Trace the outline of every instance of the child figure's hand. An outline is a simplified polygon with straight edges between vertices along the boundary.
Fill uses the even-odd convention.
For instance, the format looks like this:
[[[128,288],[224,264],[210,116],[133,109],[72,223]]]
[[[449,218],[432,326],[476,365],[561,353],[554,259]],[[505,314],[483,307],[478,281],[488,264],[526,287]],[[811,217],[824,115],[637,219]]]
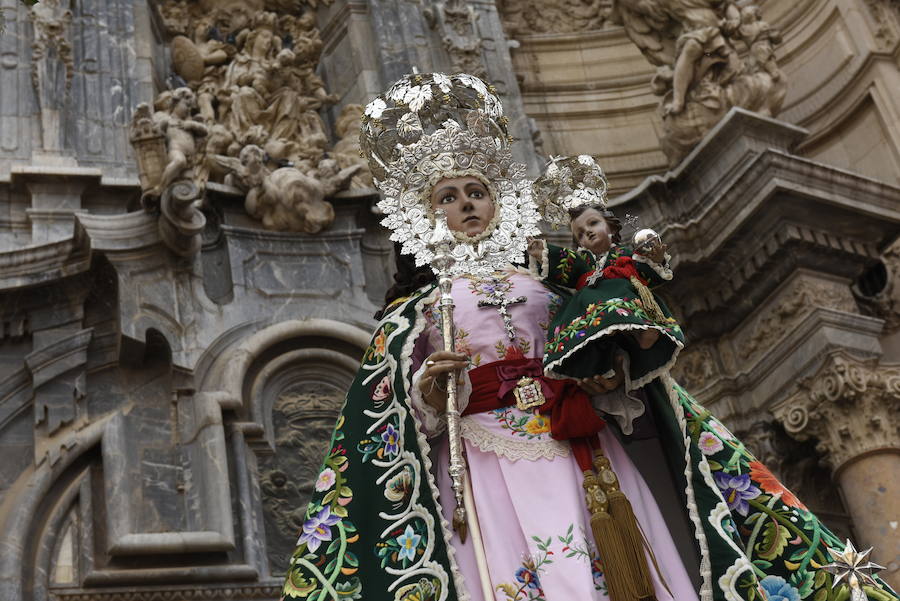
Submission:
[[[539,261],[542,259],[545,244],[544,240],[539,238],[529,237],[528,242],[527,251],[528,255]]]
[[[666,252],[669,246],[661,242],[643,250],[639,253],[641,254],[654,262],[660,264],[664,264],[666,260]]]

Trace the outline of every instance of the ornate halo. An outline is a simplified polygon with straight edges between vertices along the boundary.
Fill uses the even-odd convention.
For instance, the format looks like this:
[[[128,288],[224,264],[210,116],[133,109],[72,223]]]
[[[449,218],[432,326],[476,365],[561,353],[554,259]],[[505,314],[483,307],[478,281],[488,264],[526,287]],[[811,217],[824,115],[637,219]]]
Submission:
[[[384,198],[377,204],[386,216],[381,223],[392,231],[390,239],[402,243],[402,253],[415,256],[416,265],[430,264],[434,257],[427,244],[435,225],[430,196],[434,185],[444,178],[474,176],[486,184],[495,204],[495,217],[481,235],[474,237],[455,234],[457,243],[450,252],[456,260],[452,273],[477,273],[501,268],[509,263],[523,261],[528,236],[538,235],[539,214],[533,200],[524,165],[513,161],[509,147],[510,142],[501,103],[494,89],[477,78],[467,74],[447,75],[437,73],[407,75],[366,107],[361,128],[360,145]]]
[[[532,186],[535,201],[542,216],[555,229],[570,222],[569,211],[582,206],[606,208],[608,183],[600,167],[590,155],[580,155],[567,157],[552,157],[546,166],[544,174],[537,179]]]

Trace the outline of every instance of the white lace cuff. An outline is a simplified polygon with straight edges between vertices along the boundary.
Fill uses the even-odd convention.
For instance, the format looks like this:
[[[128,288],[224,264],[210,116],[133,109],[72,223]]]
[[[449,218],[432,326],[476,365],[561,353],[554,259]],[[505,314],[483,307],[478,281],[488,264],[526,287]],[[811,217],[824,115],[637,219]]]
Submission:
[[[542,254],[540,262],[539,262],[530,255],[528,255],[528,267],[530,272],[538,279],[546,279],[549,275],[549,261],[548,246],[545,240],[540,239],[542,246]]]
[[[668,252],[664,254],[664,262],[660,264],[643,255],[638,253],[633,253],[633,259],[637,262],[643,263],[649,266],[664,280],[671,280],[673,277],[673,273],[669,265],[671,258]]]
[[[419,389],[418,383],[427,367],[424,361],[417,371],[413,374],[409,396],[411,405],[416,412],[421,422],[424,432],[430,439],[442,433],[446,428],[446,414],[435,409],[424,400]],[[460,414],[467,406],[472,387],[466,371],[459,375],[457,398]]]

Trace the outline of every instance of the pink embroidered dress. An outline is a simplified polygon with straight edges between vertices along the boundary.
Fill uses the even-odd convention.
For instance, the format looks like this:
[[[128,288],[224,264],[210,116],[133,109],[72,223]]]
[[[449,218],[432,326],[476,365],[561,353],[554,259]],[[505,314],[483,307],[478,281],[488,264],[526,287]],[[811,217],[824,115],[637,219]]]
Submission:
[[[513,406],[461,417],[461,428],[478,518],[485,546],[494,600],[483,598],[471,536],[464,545],[455,534],[451,540],[472,601],[583,601],[608,599],[602,569],[594,546],[582,486],[583,477],[567,442],[556,441],[550,437],[550,419],[534,410],[522,411]],[[541,359],[546,341],[546,327],[562,300],[527,272],[511,270],[495,274],[494,279],[457,278],[453,285],[458,350],[470,355],[473,367],[496,361],[521,357]],[[669,590],[653,575],[658,600],[694,601],[698,598],[653,496],[614,435],[605,427],[599,437],[641,526],[654,551]],[[453,496],[447,471],[449,461],[444,420],[418,396],[417,382],[424,369],[423,360],[434,350],[442,347],[436,306],[426,308],[427,325],[415,346],[412,402],[436,450],[435,471],[445,518],[450,521]],[[489,300],[497,290],[508,300],[525,297],[527,301],[507,305],[516,340],[512,342],[497,307],[478,305],[479,301]],[[463,376],[460,387],[460,409],[466,408],[471,384]]]

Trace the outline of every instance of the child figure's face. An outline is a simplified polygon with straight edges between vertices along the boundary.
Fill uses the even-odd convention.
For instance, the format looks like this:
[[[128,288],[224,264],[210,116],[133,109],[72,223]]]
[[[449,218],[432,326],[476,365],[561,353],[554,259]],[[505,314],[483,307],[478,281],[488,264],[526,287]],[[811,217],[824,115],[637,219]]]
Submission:
[[[612,237],[612,229],[601,213],[595,209],[589,208],[572,220],[571,225],[571,230],[574,238],[580,246],[587,249],[596,254],[602,254],[610,249]]]

